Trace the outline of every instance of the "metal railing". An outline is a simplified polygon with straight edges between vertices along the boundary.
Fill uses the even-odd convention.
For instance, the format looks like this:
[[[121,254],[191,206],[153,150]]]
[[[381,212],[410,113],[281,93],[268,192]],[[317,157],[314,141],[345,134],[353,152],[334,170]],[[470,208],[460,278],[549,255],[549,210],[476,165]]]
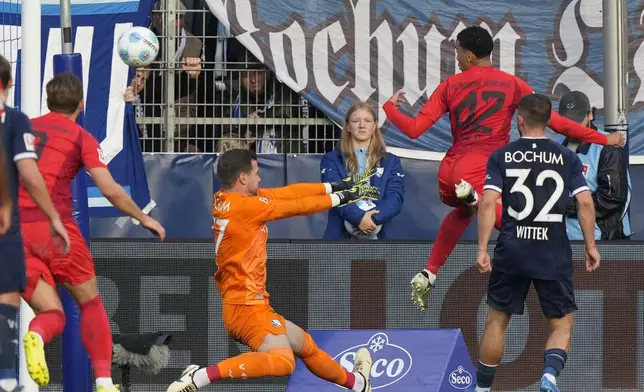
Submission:
[[[161,46],[159,56],[148,69],[140,69],[123,98],[134,105],[143,152],[220,152],[233,147],[250,147],[261,153],[323,153],[333,148],[339,138],[340,129],[307,101],[278,81],[271,72],[249,54],[221,25],[202,0],[158,0],[150,20],[150,28],[157,34]]]

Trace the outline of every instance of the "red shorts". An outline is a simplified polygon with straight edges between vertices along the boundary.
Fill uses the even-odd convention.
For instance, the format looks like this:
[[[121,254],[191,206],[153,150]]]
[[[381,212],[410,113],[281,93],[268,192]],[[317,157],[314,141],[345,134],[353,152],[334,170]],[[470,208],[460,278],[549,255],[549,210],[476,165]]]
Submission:
[[[456,198],[455,187],[463,180],[469,182],[481,198],[486,176],[486,168],[489,155],[473,152],[469,153],[457,154],[444,157],[440,165],[438,174],[439,194],[442,202],[448,206],[457,207],[464,205]]]
[[[26,301],[30,300],[40,278],[53,287],[58,283],[69,283],[77,285],[87,281],[95,276],[94,264],[88,247],[76,223],[72,220],[63,222],[68,233],[71,245],[68,253],[63,255],[60,251],[60,245],[55,245],[50,232],[48,221],[27,222],[21,225],[27,273],[27,287],[23,294]]]

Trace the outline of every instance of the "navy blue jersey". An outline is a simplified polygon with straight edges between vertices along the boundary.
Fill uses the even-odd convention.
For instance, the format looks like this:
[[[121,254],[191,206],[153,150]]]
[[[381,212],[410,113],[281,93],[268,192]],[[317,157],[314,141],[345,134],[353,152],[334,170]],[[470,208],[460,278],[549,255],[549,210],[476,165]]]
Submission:
[[[4,112],[1,117],[2,121],[2,134],[7,160],[7,165],[9,177],[10,193],[13,204],[12,219],[12,230],[19,228],[18,200],[19,178],[16,162],[22,159],[37,159],[37,155],[35,145],[35,139],[32,130],[29,118],[21,112],[5,105]]]
[[[494,190],[502,194],[503,211],[501,232],[495,249],[493,267],[506,273],[541,279],[558,279],[572,275],[572,253],[567,234],[564,217],[569,196],[588,190],[583,173],[583,165],[574,152],[546,138],[522,138],[494,152],[488,160],[485,189]]]

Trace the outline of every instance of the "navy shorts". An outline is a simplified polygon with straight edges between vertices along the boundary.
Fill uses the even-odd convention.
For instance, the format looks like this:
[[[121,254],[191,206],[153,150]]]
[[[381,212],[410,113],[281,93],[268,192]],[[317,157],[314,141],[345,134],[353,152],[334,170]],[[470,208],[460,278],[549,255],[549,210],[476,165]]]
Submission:
[[[0,237],[0,294],[15,292],[22,292],[26,287],[26,270],[23,243],[19,229],[15,232],[13,228],[5,235]]]
[[[511,315],[520,315],[524,313],[524,306],[528,291],[532,282],[538,295],[543,314],[548,318],[559,318],[577,310],[575,299],[572,277],[555,280],[544,280],[508,274],[493,268],[488,284],[487,303],[490,307]]]

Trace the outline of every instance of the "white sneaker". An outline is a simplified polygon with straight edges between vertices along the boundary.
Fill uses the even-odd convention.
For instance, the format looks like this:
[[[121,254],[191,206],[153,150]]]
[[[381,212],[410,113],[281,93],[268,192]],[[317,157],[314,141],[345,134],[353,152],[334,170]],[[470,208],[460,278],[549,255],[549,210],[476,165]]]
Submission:
[[[428,301],[429,294],[433,288],[433,286],[430,281],[428,277],[423,272],[428,273],[424,271],[419,273],[414,276],[410,283],[412,290],[412,299],[414,303],[421,311],[425,311],[427,309]]]
[[[198,389],[194,381],[194,375],[197,370],[199,370],[199,366],[195,365],[189,365],[184,371],[178,380],[172,383],[167,390],[167,392],[194,392]]]
[[[478,195],[470,183],[464,180],[461,180],[461,184],[455,185],[456,198],[469,205],[474,206],[478,203]]]
[[[364,381],[364,387],[362,392],[371,392],[372,388],[369,379],[372,366],[372,359],[369,351],[365,348],[361,348],[357,351],[354,363],[354,372],[356,372],[363,377]]]

